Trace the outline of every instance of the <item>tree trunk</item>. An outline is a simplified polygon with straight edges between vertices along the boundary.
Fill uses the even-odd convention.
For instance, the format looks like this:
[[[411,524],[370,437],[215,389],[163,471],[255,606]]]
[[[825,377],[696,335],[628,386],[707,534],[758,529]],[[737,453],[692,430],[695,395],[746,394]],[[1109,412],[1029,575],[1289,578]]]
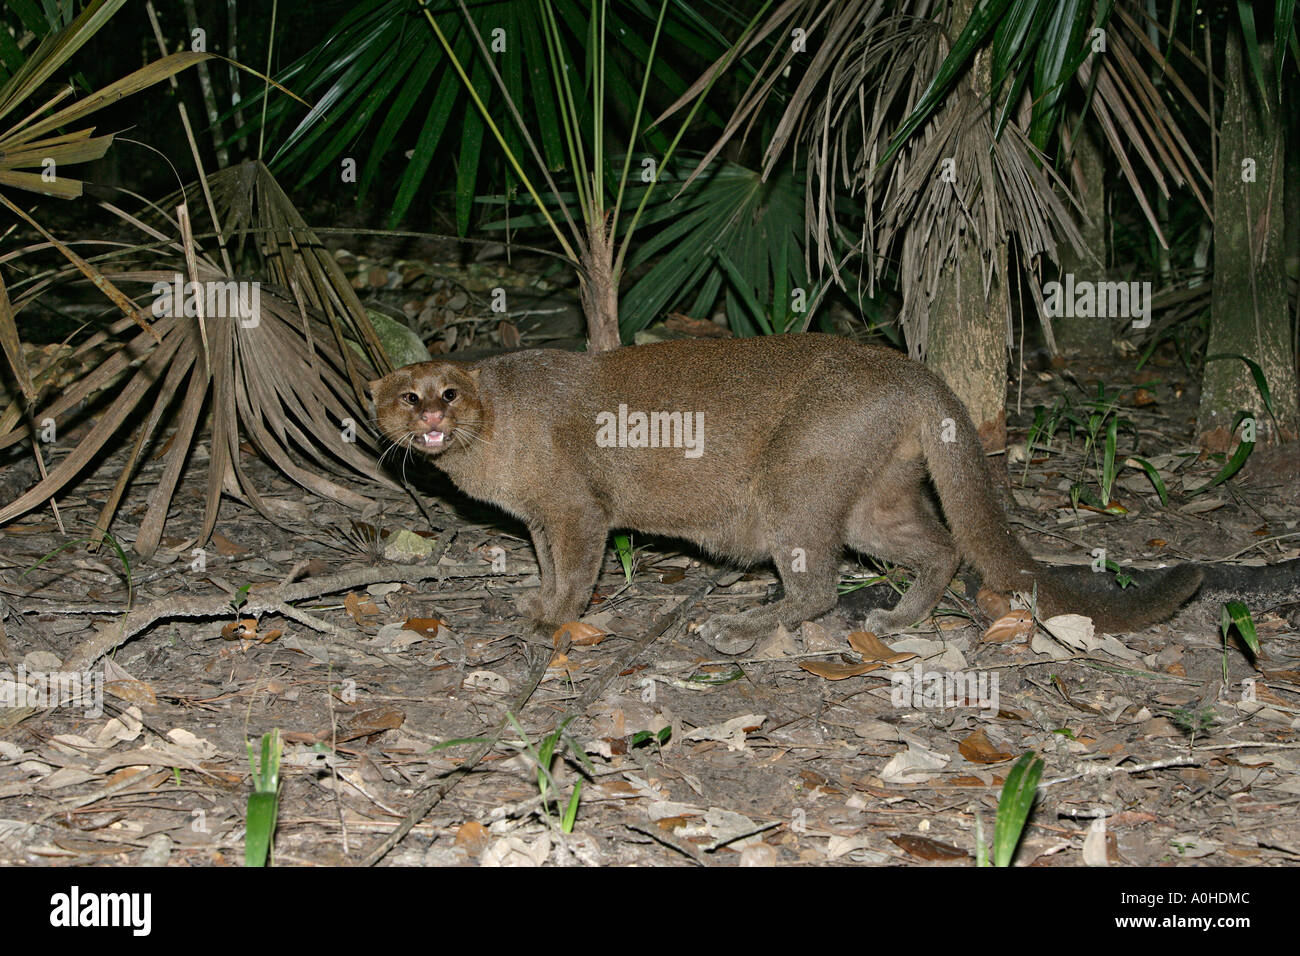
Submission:
[[[1232,421],[1239,409],[1251,413],[1256,438],[1278,441],[1296,438],[1300,411],[1297,407],[1297,384],[1286,287],[1283,213],[1284,129],[1272,90],[1269,110],[1260,102],[1254,82],[1243,68],[1240,36],[1228,33],[1224,75],[1226,88],[1214,191],[1214,271],[1211,308],[1211,328],[1197,425],[1204,447],[1224,451],[1232,444]],[[1247,365],[1238,358],[1212,359],[1217,355],[1242,355],[1260,364],[1271,393],[1275,415],[1270,416]],[[1265,80],[1271,83],[1273,66],[1269,46],[1261,44]]]
[[[1006,404],[1009,300],[1005,279],[1008,262],[1007,244],[1000,237],[996,249],[982,249],[979,238],[966,228],[955,255],[940,278],[930,303],[925,352],[926,361],[947,383],[966,406],[987,451],[1001,451],[1006,445]],[[987,106],[990,83],[989,51],[983,50],[976,54],[969,77],[979,109],[968,122],[992,128]],[[965,25],[976,5],[976,0],[955,0],[949,30],[953,36]],[[991,260],[993,274],[987,295],[985,289],[986,263]],[[986,184],[986,203],[993,184]],[[959,135],[973,135],[973,128]]]
[[[995,253],[998,260],[988,297],[984,293],[984,255],[973,236],[959,247],[958,257],[941,280],[930,308],[926,361],[944,380],[963,402],[976,426],[985,451],[1000,451],[1006,446],[1007,337],[1007,297],[1002,277],[1007,266],[1007,250],[1003,243]]]
[[[1104,158],[1092,124],[1079,125],[1078,139],[1074,143],[1072,170],[1075,188],[1087,220],[1079,225],[1086,250],[1081,257],[1067,242],[1060,246],[1061,275],[1073,274],[1076,281],[1104,279],[1107,261],[1106,198],[1104,187]],[[1059,351],[1066,358],[1086,361],[1110,357],[1112,334],[1109,317],[1080,317],[1063,315],[1051,318],[1051,325]],[[1077,113],[1067,117],[1067,127],[1075,130],[1079,118]]]
[[[611,350],[620,347],[618,277],[613,274],[614,250],[613,238],[607,234],[607,222],[597,221],[591,223],[588,230],[588,248],[583,258],[585,275],[580,274],[580,300],[587,321],[588,337],[588,352]]]

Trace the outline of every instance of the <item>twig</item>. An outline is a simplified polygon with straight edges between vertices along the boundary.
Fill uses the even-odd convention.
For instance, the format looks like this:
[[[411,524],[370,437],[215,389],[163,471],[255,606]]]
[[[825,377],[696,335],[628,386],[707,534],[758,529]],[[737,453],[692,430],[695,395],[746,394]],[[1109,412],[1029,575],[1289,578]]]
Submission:
[[[1132,774],[1170,767],[1179,766],[1199,765],[1201,761],[1187,756],[1162,759],[1149,763],[1132,766],[1123,766],[1115,765],[1103,767],[1089,767],[1081,772],[1053,779],[1039,784],[1040,788],[1046,787],[1073,780],[1087,777],[1104,776],[1116,773]]]
[[[640,833],[654,841],[681,853],[697,865],[703,867],[708,866],[707,862],[697,850],[661,831],[658,832],[635,824],[624,824],[628,829]]]
[[[278,602],[271,609],[316,631],[341,639],[345,639],[351,636],[349,631],[323,619],[282,602]]]

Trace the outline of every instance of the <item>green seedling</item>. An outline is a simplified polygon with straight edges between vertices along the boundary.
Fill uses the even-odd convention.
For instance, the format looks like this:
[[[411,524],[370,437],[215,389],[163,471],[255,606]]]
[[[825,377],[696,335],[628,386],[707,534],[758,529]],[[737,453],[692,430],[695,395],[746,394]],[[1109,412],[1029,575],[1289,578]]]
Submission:
[[[282,749],[281,735],[278,728],[262,736],[260,764],[252,740],[246,740],[246,744],[254,788],[248,799],[246,815],[245,865],[251,867],[264,867],[272,850],[272,841],[277,822],[279,787],[279,772]]]
[[[583,749],[565,730],[572,718],[568,718],[535,747],[513,713],[507,712],[507,718],[521,738],[519,743],[501,739],[500,743],[528,756],[536,768],[537,785],[541,799],[541,813],[548,826],[558,826],[563,833],[572,832],[580,802],[583,780],[577,779],[566,805],[561,810],[559,798],[560,788],[553,777],[550,768],[562,744],[577,757],[583,768],[589,773],[594,772],[594,767]],[[490,738],[474,737],[447,740],[433,746],[431,750],[436,751],[462,745],[488,743]],[[552,818],[552,806],[559,818],[558,824]]]
[[[251,583],[239,587],[229,603],[235,613],[238,613],[243,606],[247,601],[247,597],[251,589]]]
[[[629,534],[614,534],[614,546],[628,584],[632,583],[634,573],[639,563],[637,556],[644,548],[635,548],[633,544],[633,537]]]
[[[584,768],[590,773],[594,768],[585,752],[564,730],[572,719],[568,718],[542,740],[536,750],[513,714],[508,714],[509,720],[519,734],[523,743],[522,750],[534,759],[537,770],[537,784],[542,803],[543,814],[550,823],[547,811],[548,797],[553,801],[556,811],[560,810],[559,788],[550,771],[554,757],[561,743],[566,744],[572,753],[578,756]],[[575,822],[584,781],[579,777],[574,784],[573,790],[560,818],[559,826],[562,833],[571,833]],[[557,796],[549,797],[552,792]]]
[[[1206,733],[1214,726],[1218,719],[1218,715],[1211,706],[1196,708],[1177,708],[1169,712],[1169,718],[1174,724],[1185,732],[1191,735],[1193,742],[1196,736]]]
[[[1168,495],[1167,488],[1157,469],[1147,460],[1135,456],[1131,456],[1125,459],[1124,464],[1130,467],[1137,467],[1144,471],[1155,489],[1160,499],[1162,506],[1168,507]]]
[[[1035,799],[1037,787],[1044,767],[1044,761],[1031,751],[1022,756],[1008,774],[1000,798],[995,826],[993,852],[995,866],[1006,867],[1010,865]]]
[[[657,748],[661,748],[671,738],[671,727],[664,727],[656,733],[648,730],[639,731],[631,735],[628,741],[629,749],[635,749],[648,743],[653,742]]]
[[[1207,483],[1188,492],[1189,497],[1197,495],[1209,490],[1226,481],[1238,472],[1255,448],[1255,441],[1246,437],[1251,432],[1244,432],[1242,437],[1232,455],[1227,460],[1216,476]],[[1244,422],[1253,419],[1253,415],[1246,411],[1239,411],[1234,417],[1231,432],[1235,433],[1239,426]]]
[[[1115,581],[1122,589],[1128,587],[1133,584],[1133,580],[1131,576],[1126,573],[1121,566],[1109,558],[1104,561],[1105,568],[1112,573]]]
[[[1255,657],[1259,657],[1260,647],[1252,615],[1244,603],[1237,601],[1229,601],[1224,604],[1221,615],[1220,629],[1224,647],[1223,656],[1223,678],[1226,684],[1228,678],[1227,665],[1228,639],[1230,633],[1234,628]]]
[[[124,550],[116,539],[107,532],[102,532],[102,538],[108,541],[117,554],[124,568],[124,574],[127,591],[127,604],[128,610],[133,604],[133,585],[130,562]],[[65,551],[83,544],[91,544],[95,542],[95,537],[85,537],[62,544],[44,555],[19,575],[20,580],[37,569],[47,561]]]

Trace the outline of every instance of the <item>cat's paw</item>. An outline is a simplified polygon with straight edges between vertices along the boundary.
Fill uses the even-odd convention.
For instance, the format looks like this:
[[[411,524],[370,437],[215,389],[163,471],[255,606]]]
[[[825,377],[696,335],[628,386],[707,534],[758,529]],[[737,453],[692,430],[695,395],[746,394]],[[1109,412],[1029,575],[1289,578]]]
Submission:
[[[697,631],[700,638],[720,653],[726,655],[739,654],[752,648],[761,635],[745,625],[737,616],[727,615],[715,615],[703,624]]]

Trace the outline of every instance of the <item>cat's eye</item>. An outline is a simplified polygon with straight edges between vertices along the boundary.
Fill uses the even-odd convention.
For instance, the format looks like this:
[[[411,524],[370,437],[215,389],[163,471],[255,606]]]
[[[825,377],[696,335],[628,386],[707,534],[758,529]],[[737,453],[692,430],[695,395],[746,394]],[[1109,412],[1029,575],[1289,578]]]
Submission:
[[[443,401],[450,403],[454,401],[458,394],[457,390],[453,388],[447,388],[442,394]]]
[[[419,395],[413,392],[405,392],[400,397],[400,401],[405,405],[413,407],[417,405],[419,401]]]

